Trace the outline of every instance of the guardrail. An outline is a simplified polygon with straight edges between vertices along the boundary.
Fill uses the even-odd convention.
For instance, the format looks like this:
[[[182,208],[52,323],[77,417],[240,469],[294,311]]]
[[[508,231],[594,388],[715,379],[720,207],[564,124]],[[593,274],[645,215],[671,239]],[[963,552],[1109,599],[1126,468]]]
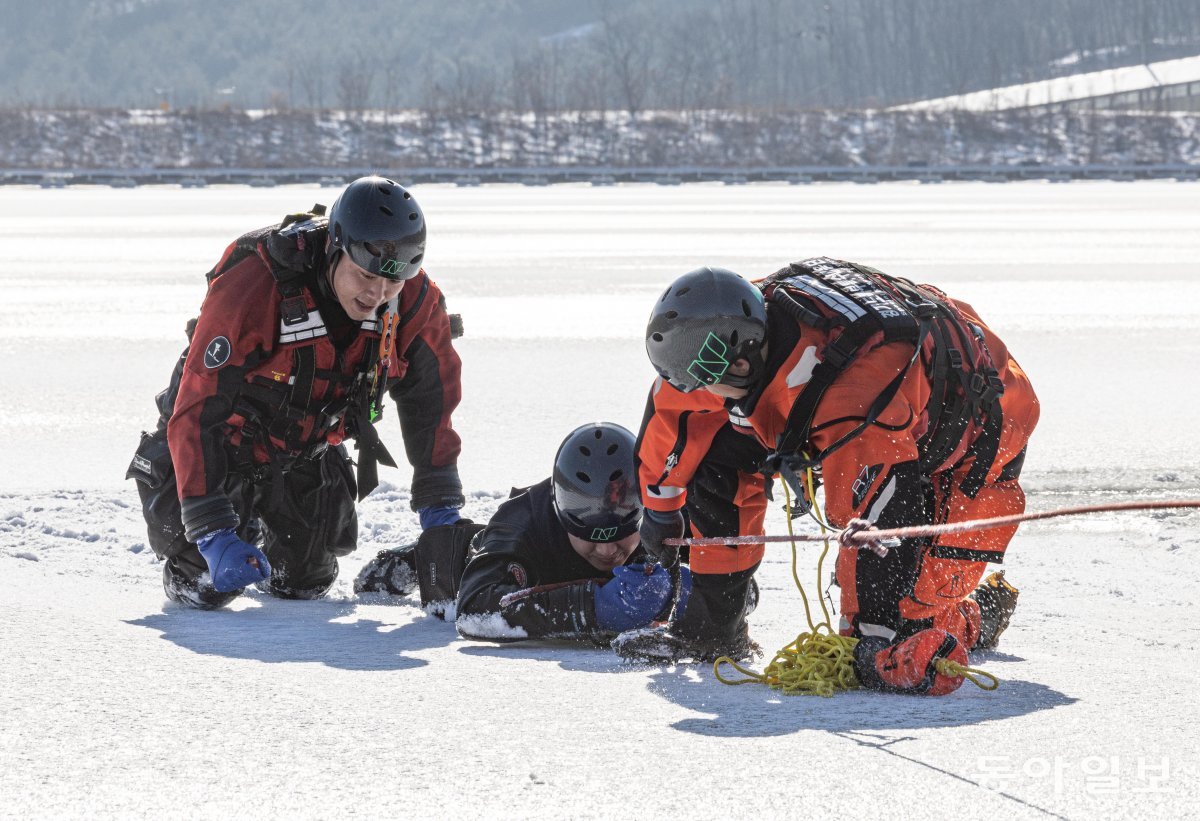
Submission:
[[[732,185],[759,182],[802,184],[825,182],[852,182],[862,184],[905,181],[923,183],[964,181],[1005,182],[1027,180],[1066,182],[1081,180],[1133,181],[1151,179],[1200,180],[1200,165],[1166,164],[1137,164],[1133,165],[1018,165],[928,166],[924,165],[839,167],[811,166],[745,168],[693,167],[546,167],[446,169],[442,168],[340,169],[321,168],[123,169],[0,169],[0,185],[34,185],[48,188],[72,185],[93,185],[123,188],[144,185],[177,185],[188,188],[215,185],[268,186],[298,184],[318,184],[337,188],[365,174],[381,173],[408,184],[446,184],[462,186],[502,183],[534,186],[569,183],[603,186],[621,183],[645,183],[672,185],[690,182],[722,182]]]

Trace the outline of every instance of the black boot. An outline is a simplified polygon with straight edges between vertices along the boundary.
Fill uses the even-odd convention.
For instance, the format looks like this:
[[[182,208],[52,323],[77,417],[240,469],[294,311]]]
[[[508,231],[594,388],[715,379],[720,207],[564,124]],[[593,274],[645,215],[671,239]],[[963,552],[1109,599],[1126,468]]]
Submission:
[[[278,572],[279,568],[274,568],[270,578],[257,583],[256,587],[263,592],[278,598],[297,600],[314,600],[324,597],[336,580],[338,567],[335,562],[333,569],[333,575],[326,579],[314,580],[310,577],[305,579],[300,583],[292,583],[284,573]]]
[[[416,567],[416,543],[381,551],[363,567],[354,582],[355,593],[374,592],[383,592],[399,596],[409,596],[418,586],[418,577]]]
[[[218,592],[213,588],[209,579],[207,565],[195,550],[196,561],[191,560],[186,552],[165,560],[163,572],[163,583],[166,596],[171,600],[188,607],[205,610],[212,610],[222,608],[231,602],[241,594],[241,589],[225,592]]]
[[[751,586],[756,567],[730,574],[693,574],[691,591],[684,614],[666,628],[652,628],[630,631],[619,636],[612,645],[618,655],[631,660],[651,662],[675,662],[685,659],[701,662],[710,662],[722,657],[728,657],[736,661],[745,661],[761,655],[761,649],[749,636],[746,615],[757,603],[757,588]]]

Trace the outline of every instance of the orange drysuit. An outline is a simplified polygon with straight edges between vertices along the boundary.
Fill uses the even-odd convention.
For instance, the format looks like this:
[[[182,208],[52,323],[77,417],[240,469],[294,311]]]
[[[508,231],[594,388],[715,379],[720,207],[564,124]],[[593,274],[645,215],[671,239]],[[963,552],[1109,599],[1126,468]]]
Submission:
[[[639,478],[644,506],[663,512],[686,509],[692,537],[762,535],[767,503],[765,477],[758,471],[767,453],[744,421],[733,418],[718,397],[701,391],[684,394],[659,377],[652,386],[638,442]],[[728,574],[752,568],[763,558],[763,545],[731,545],[727,546],[691,546],[689,562],[693,573]]]
[[[818,462],[828,520],[841,528],[852,518],[866,518],[882,528],[961,521],[1023,512],[1025,499],[1018,481],[1027,441],[1038,419],[1038,402],[1026,374],[970,305],[949,298],[931,286],[917,286],[850,263],[822,258],[795,264],[756,284],[766,293],[767,321],[764,371],[746,397],[726,402],[703,390],[685,394],[665,386],[658,391],[662,408],[644,427],[642,452],[669,453],[673,416],[726,413],[751,429],[763,445],[785,457],[802,454]],[[971,648],[978,634],[978,611],[962,605],[980,581],[988,561],[1000,562],[1015,526],[931,539],[908,539],[884,558],[857,548],[841,548],[837,564],[844,632],[890,636],[933,625],[951,631]],[[902,303],[925,300],[942,306],[937,331],[909,341],[885,341],[882,331],[866,338],[821,394],[799,440],[793,406],[814,380],[813,375],[847,326],[837,307],[846,296],[822,290],[821,271],[850,282],[856,276]],[[654,466],[643,456],[642,474],[646,505],[654,509],[671,509],[653,493]],[[785,310],[776,290],[782,288],[800,310]],[[693,422],[688,425],[688,447],[701,426]],[[686,464],[682,458],[665,482]],[[922,347],[914,362],[916,341]],[[677,493],[678,480],[667,493]]]

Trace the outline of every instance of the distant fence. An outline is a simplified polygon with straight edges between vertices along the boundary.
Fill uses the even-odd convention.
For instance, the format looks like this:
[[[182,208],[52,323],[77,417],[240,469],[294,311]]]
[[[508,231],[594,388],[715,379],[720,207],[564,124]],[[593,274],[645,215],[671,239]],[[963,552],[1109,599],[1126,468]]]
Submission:
[[[502,183],[536,186],[563,183],[580,183],[598,186],[626,183],[679,184],[691,182],[721,182],[732,185],[759,182],[802,184],[825,182],[851,182],[863,184],[899,181],[930,183],[962,181],[1005,182],[1028,180],[1063,182],[1082,180],[1130,181],[1156,179],[1200,181],[1200,165],[1166,164],[1136,164],[1132,165],[898,166],[721,168],[713,167],[547,167],[446,169],[442,168],[352,169],[303,168],[141,169],[0,169],[0,185],[32,185],[51,188],[72,185],[95,185],[119,188],[146,185],[178,185],[186,188],[233,184],[260,187],[294,184],[341,186],[368,173],[381,173],[408,184],[449,184],[463,186]]]

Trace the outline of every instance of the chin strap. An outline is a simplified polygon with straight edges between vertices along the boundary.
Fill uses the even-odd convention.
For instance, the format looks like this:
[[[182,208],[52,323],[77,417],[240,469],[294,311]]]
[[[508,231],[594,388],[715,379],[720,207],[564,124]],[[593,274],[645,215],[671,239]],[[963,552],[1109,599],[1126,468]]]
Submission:
[[[342,253],[342,249],[330,245],[325,257],[325,267],[317,277],[317,286],[321,296],[328,299],[336,301],[336,296],[332,284],[333,273]]]

